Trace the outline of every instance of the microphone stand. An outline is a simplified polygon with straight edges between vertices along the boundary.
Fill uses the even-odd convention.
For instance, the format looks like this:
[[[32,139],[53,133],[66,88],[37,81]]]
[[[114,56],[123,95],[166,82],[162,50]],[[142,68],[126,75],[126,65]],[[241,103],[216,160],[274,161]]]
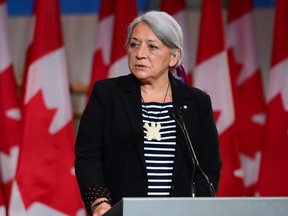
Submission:
[[[195,187],[196,188],[195,184],[193,180],[195,172],[195,167],[197,167],[205,179],[207,183],[210,197],[214,197],[216,196],[214,187],[209,178],[206,174],[202,169],[200,165],[196,155],[190,138],[184,121],[181,114],[180,115],[180,111],[176,112],[172,111],[170,112],[171,116],[179,126],[185,138],[189,151],[192,160],[193,166],[192,177],[191,181],[191,185],[192,197],[195,197],[196,193]]]

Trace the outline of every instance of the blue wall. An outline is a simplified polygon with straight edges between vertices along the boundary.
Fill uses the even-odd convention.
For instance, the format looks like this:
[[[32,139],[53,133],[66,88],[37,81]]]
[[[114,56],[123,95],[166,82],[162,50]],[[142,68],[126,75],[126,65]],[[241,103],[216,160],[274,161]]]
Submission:
[[[99,9],[100,0],[60,0],[61,10],[62,14],[77,14],[96,13],[100,10]],[[34,0],[7,0],[8,4],[8,12],[10,16],[27,16],[32,14],[33,6],[33,4]],[[254,0],[254,3],[255,7],[272,7],[276,4],[275,3],[276,0]],[[137,0],[138,6],[139,11],[146,11],[149,6],[149,0]]]

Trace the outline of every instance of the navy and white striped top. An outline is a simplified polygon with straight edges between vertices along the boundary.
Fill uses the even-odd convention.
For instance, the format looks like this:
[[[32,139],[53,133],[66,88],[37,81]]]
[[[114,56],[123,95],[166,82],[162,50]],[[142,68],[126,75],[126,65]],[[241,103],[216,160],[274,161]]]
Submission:
[[[169,196],[172,182],[173,167],[174,163],[176,140],[176,124],[174,120],[168,115],[168,110],[173,108],[172,102],[166,103],[162,103],[150,102],[148,103],[142,103],[143,131],[144,129],[144,156],[145,160],[148,179],[148,196]],[[160,134],[162,139],[158,140],[155,138],[149,141],[147,138],[147,131],[144,125],[147,121],[150,127],[152,122],[159,123],[161,124]]]

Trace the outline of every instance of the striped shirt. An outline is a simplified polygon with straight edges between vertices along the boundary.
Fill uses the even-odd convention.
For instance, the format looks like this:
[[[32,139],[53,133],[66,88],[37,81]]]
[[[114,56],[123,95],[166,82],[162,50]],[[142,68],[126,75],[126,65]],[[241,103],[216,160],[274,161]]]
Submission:
[[[173,103],[160,103],[150,102],[148,103],[142,103],[143,131],[144,129],[144,156],[145,160],[148,179],[148,196],[169,196],[172,183],[172,178],[174,161],[176,141],[176,124],[174,120],[168,115],[168,110],[173,108]],[[147,137],[147,130],[145,126],[144,126],[146,122],[150,127],[152,122],[159,123],[161,124],[160,133],[161,138],[157,140],[155,137],[150,140]]]

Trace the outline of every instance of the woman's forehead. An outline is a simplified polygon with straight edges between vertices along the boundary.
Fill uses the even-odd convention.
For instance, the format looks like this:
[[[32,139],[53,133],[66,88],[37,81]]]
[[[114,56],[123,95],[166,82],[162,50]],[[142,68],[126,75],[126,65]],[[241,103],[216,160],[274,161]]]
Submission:
[[[150,26],[142,22],[139,22],[134,28],[132,34],[132,39],[142,40],[155,41],[161,42],[156,36],[153,32]]]

